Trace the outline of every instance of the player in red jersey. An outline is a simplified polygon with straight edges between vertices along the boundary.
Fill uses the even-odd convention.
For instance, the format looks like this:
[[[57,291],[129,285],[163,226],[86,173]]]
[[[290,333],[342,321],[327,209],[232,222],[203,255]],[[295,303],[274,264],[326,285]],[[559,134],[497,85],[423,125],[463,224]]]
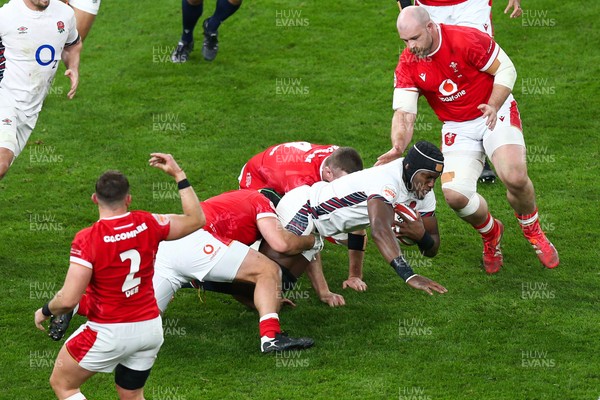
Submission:
[[[493,30],[491,10],[492,10],[492,0],[415,0],[415,5],[421,6],[427,10],[432,20],[438,23],[473,27],[488,34],[493,37]],[[506,14],[513,8],[509,18],[516,18],[522,15],[522,11],[520,4],[520,0],[509,0],[504,12]],[[483,170],[479,178],[480,182],[487,182],[494,183],[496,179],[496,175],[489,165],[486,158]],[[400,9],[411,5],[412,0],[399,0]]]
[[[316,182],[323,181],[329,182],[339,177],[363,169],[362,159],[356,150],[350,147],[340,147],[336,145],[322,145],[305,142],[289,142],[272,146],[264,151],[253,156],[243,167],[239,177],[240,188],[265,189],[274,190],[279,198],[291,190],[304,185],[311,185]],[[328,239],[333,242],[347,241],[349,250],[349,275],[342,285],[344,289],[348,287],[358,291],[365,291],[368,287],[362,279],[362,270],[366,240],[366,231],[359,231]],[[309,266],[307,273],[321,301],[331,306],[338,306],[345,305],[345,301],[342,295],[331,292],[322,270],[320,253],[314,262]]]
[[[393,148],[379,158],[378,163],[385,163],[400,156],[412,138],[418,98],[422,93],[442,123],[442,149],[446,162],[446,167],[441,179],[446,202],[462,219],[471,225],[481,234],[484,246],[483,261],[486,273],[497,273],[503,264],[500,243],[504,227],[501,222],[491,216],[484,198],[477,193],[477,182],[486,155],[490,158],[507,190],[507,198],[516,215],[525,236],[531,244],[545,268],[555,268],[559,263],[558,253],[540,227],[533,184],[527,175],[526,152],[519,112],[511,93],[516,77],[516,71],[510,59],[491,37],[473,28],[434,24],[425,8],[412,6],[404,9],[398,17],[398,33],[408,47],[402,52],[395,74],[394,111],[391,134]]]
[[[77,233],[71,247],[70,265],[63,286],[51,301],[35,312],[35,325],[43,331],[42,322],[54,315],[64,314],[73,310],[87,287],[87,323],[81,326],[66,342],[58,354],[50,380],[51,385],[58,399],[77,400],[85,399],[79,387],[96,372],[115,372],[115,381],[119,397],[123,399],[143,399],[143,388],[163,340],[162,324],[153,289],[154,258],[160,241],[178,239],[201,227],[205,221],[199,202],[184,173],[170,154],[152,153],[149,165],[162,169],[178,182],[184,215],[161,215],[140,211],[127,212],[131,201],[128,181],[120,172],[108,171],[98,179],[92,199],[98,206],[100,220],[93,225]]]
[[[252,299],[260,317],[259,324],[261,339],[261,352],[267,352],[306,348],[313,345],[312,338],[293,338],[282,335],[278,315],[281,297],[282,275],[278,265],[264,255],[249,247],[259,239],[263,239],[284,254],[292,255],[313,248],[317,251],[323,247],[319,237],[314,236],[301,238],[286,230],[281,226],[270,200],[255,190],[242,189],[228,192],[211,198],[201,203],[207,222],[203,228],[182,239],[161,244],[156,259],[156,273],[154,279],[154,286],[159,307],[163,312],[177,290],[191,280],[207,281],[221,291],[233,294],[243,294],[242,298]],[[229,290],[221,290],[224,286]]]
[[[280,194],[284,194],[297,187],[304,185],[311,185],[319,181],[330,181],[340,176],[362,169],[362,161],[355,149],[348,147],[341,147],[334,145],[322,145],[305,142],[290,142],[272,146],[252,157],[244,166],[240,174],[239,181],[240,188],[255,189],[271,188]]]
[[[292,255],[308,249],[318,250],[322,248],[320,237],[299,237],[284,229],[280,224],[271,201],[256,190],[243,189],[227,192],[208,199],[200,203],[206,219],[205,226],[181,239],[163,243],[159,247],[155,262],[154,289],[159,309],[163,313],[176,292],[192,279],[194,285],[201,285],[204,289],[231,294],[243,303],[257,309],[260,315],[261,351],[266,352],[307,348],[313,345],[312,339],[282,336],[277,313],[281,297],[281,287],[295,283],[295,277],[280,270],[277,264],[262,254],[248,247],[261,238],[282,253]],[[60,340],[68,326],[71,315],[61,315],[59,325],[51,328],[51,337],[55,340]],[[85,295],[81,298],[77,313],[84,316],[90,311],[89,298]]]

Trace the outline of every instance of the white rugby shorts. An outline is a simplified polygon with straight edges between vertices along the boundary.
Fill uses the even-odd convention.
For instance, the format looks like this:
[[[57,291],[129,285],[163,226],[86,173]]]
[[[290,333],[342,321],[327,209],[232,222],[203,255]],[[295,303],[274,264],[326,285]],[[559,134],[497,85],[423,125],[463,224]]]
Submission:
[[[38,118],[38,114],[28,117],[21,111],[16,108],[10,100],[10,94],[0,88],[0,147],[9,149],[13,152],[15,158],[22,152],[36,124]]]
[[[73,7],[93,15],[97,15],[99,10],[101,0],[69,0],[68,4]]]
[[[202,281],[207,280],[217,282],[232,282],[238,271],[250,248],[238,241],[231,241],[228,245],[204,230],[200,229],[178,240],[161,242],[156,257],[153,284],[158,305],[161,312],[165,310],[172,297],[183,284],[195,279]]]
[[[459,4],[447,6],[427,6],[422,4],[417,0],[414,4],[421,6],[427,10],[432,20],[437,23],[441,23],[449,25],[456,25],[472,27],[493,36],[493,31],[491,17],[491,0],[467,0]]]
[[[118,323],[102,324],[89,321],[82,325],[68,339],[65,344],[70,355],[78,362],[81,367],[93,372],[112,372],[119,363],[128,368],[139,371],[144,371],[152,368],[163,341],[162,318],[159,316],[151,320],[129,323]]]

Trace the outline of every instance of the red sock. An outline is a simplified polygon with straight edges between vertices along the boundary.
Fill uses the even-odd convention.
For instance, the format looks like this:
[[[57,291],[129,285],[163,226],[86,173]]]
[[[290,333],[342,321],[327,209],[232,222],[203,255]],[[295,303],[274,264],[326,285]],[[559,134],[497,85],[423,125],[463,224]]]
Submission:
[[[486,219],[483,224],[474,227],[481,235],[485,241],[497,236],[498,224],[496,224],[494,219],[488,211]]]
[[[259,324],[260,336],[263,337],[275,338],[275,334],[280,333],[281,330],[277,313],[269,313],[260,318]]]

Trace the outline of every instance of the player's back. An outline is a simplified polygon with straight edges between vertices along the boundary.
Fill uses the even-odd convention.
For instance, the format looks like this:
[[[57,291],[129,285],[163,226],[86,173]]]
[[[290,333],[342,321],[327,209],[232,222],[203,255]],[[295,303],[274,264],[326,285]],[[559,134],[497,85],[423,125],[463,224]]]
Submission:
[[[140,211],[133,211],[117,217],[100,219],[94,225],[79,232],[74,239],[71,251],[71,262],[92,268],[93,274],[87,289],[89,307],[88,320],[101,323],[119,323],[143,321],[158,317],[158,308],[155,301],[152,280],[154,269],[154,261],[159,242],[167,237],[169,230],[169,218]]]
[[[249,246],[261,237],[257,224],[257,219],[268,217],[276,217],[273,205],[268,199],[257,191],[252,189],[241,189],[223,193],[206,200],[201,203],[206,219],[205,229],[218,238],[236,240]]]
[[[256,189],[271,188],[279,193],[284,194],[297,187],[304,185],[311,185],[321,180],[322,163],[339,147],[334,145],[321,145],[304,142],[290,142],[272,146],[251,158],[246,165],[240,178],[240,187]]]

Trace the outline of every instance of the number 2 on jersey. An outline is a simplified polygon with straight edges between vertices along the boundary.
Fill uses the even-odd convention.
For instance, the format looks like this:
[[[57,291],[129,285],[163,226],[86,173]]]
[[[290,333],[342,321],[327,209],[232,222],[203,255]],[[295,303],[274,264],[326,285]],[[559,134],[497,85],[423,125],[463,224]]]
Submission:
[[[130,249],[120,254],[121,261],[130,260],[131,262],[130,267],[130,271],[122,285],[122,292],[124,292],[127,298],[134,294],[138,292],[138,287],[141,282],[141,278],[133,276],[139,271],[141,262],[141,257],[138,251],[134,249]]]

